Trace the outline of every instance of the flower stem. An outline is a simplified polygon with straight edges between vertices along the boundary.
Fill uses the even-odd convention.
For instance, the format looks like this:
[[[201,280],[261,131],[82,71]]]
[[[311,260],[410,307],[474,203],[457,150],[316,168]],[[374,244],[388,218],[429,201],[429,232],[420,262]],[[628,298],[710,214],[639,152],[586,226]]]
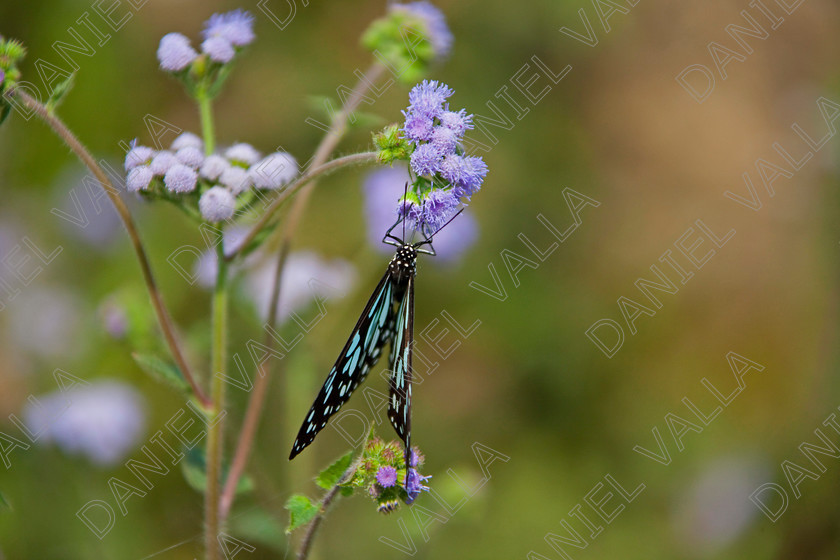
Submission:
[[[306,560],[310,552],[315,535],[328,508],[339,494],[341,489],[341,485],[350,480],[361,463],[362,454],[360,454],[343,474],[339,480],[324,496],[321,501],[319,508],[319,512],[308,525],[300,544],[297,556],[297,560]]]
[[[177,366],[190,386],[194,395],[203,406],[209,406],[210,401],[196,381],[181,350],[173,328],[171,319],[164,303],[153,274],[149,260],[132,217],[109,177],[86,148],[61,120],[45,106],[30,96],[22,89],[15,89],[13,95],[18,99],[53,130],[56,135],[68,146],[97,179],[120,217],[130,239],[141,269],[142,275],[154,309],[162,333]]]
[[[224,409],[225,391],[224,376],[226,364],[227,323],[228,290],[227,286],[228,266],[223,258],[223,234],[219,233],[216,246],[218,265],[216,282],[212,302],[212,330],[211,387],[212,413],[216,418],[208,429],[206,460],[205,519],[205,548],[207,560],[217,560],[219,547],[217,540],[222,519],[219,513],[220,482],[223,451],[223,419],[219,416]]]
[[[206,90],[207,89],[203,87],[198,90],[197,99],[200,119],[205,148],[205,155],[211,155],[215,148],[215,133],[212,109],[211,99]]]

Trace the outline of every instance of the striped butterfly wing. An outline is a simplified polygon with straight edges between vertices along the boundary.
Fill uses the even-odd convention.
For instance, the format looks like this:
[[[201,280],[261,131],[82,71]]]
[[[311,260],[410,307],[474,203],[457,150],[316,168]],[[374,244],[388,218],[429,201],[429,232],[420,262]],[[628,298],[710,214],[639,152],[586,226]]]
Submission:
[[[338,411],[349,399],[351,394],[364,379],[380,357],[383,347],[388,344],[394,333],[394,291],[399,288],[394,281],[390,272],[386,272],[374,291],[351,334],[301,426],[291,451],[289,459],[293,458],[309,445],[326,425],[330,417]]]
[[[389,383],[390,389],[388,415],[390,422],[405,445],[405,452],[406,470],[409,466],[411,426],[412,349],[413,343],[414,301],[414,279],[412,275],[409,279],[395,317],[394,337],[392,341],[389,359],[389,367],[391,374]]]

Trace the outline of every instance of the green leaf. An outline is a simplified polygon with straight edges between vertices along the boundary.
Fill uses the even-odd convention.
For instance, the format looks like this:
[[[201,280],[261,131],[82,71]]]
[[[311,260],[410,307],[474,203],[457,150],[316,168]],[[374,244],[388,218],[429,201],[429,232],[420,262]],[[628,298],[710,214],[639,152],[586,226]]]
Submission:
[[[180,390],[189,391],[189,386],[179,369],[174,365],[164,361],[153,355],[145,354],[134,352],[132,356],[136,362],[144,371],[157,379],[166,383]]]
[[[289,534],[296,529],[307,524],[314,519],[320,510],[319,506],[312,503],[310,499],[304,495],[297,494],[290,497],[285,505],[285,509],[289,510],[290,514],[290,522],[285,532]]]
[[[72,88],[74,83],[75,73],[69,75],[66,79],[58,83],[53,89],[46,103],[48,110],[53,111],[60,105],[66,95]]]
[[[181,468],[185,479],[189,486],[203,494],[206,490],[207,481],[206,470],[206,457],[204,449],[197,446],[190,450],[185,450],[186,456],[181,462]],[[252,479],[247,476],[242,476],[238,482],[235,491],[236,495],[252,491],[254,487]],[[222,472],[222,480],[224,481],[227,477],[229,469],[227,465],[223,465]]]
[[[338,484],[344,474],[350,466],[354,452],[350,451],[321,472],[316,479],[316,484],[322,488],[329,490]]]

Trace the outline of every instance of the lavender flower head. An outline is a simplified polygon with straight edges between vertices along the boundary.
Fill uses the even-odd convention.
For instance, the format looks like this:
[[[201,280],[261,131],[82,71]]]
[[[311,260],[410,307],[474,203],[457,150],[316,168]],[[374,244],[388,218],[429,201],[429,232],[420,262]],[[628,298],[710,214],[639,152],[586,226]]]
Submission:
[[[377,483],[384,488],[388,488],[394,486],[397,481],[397,470],[392,466],[386,465],[379,468],[376,474]]]
[[[64,392],[58,391],[38,397],[37,401],[28,403],[23,413],[26,424],[33,433],[41,434],[37,441],[40,445],[53,442],[64,451],[71,454],[82,454],[98,466],[112,466],[118,464],[136,447],[143,432],[146,418],[142,397],[132,387],[116,381],[99,381],[88,385],[70,388]]]
[[[407,168],[399,164],[393,167],[379,169],[368,174],[363,184],[363,189],[368,241],[373,247],[384,255],[390,255],[394,252],[392,246],[381,243],[382,235],[397,219],[393,203],[402,197],[406,182],[412,181]],[[478,225],[473,215],[467,209],[455,220],[435,235],[433,245],[438,256],[429,262],[444,264],[455,263],[461,255],[474,244],[478,236]],[[409,209],[420,209],[412,203],[406,203]]]
[[[430,488],[422,483],[431,478],[430,476],[423,476],[419,474],[417,470],[413,468],[410,468],[406,477],[405,488],[408,495],[407,504],[411,504],[419,495],[423,491],[428,491]]]
[[[237,10],[225,13],[212,15],[205,23],[205,27],[202,33],[203,37],[207,40],[215,37],[223,39],[232,45],[238,47],[243,47],[251,43],[256,38],[253,30],[254,18],[249,12],[241,10]]]
[[[201,195],[198,205],[202,217],[208,221],[216,223],[230,219],[234,215],[235,207],[235,199],[233,194],[223,187],[219,186],[213,186]]]
[[[434,50],[436,60],[441,60],[445,58],[451,53],[454,40],[453,36],[446,22],[446,18],[441,10],[429,2],[425,1],[419,1],[406,4],[390,4],[389,12],[401,12],[415,17],[423,23],[426,29],[427,37]]]
[[[208,55],[211,60],[224,64],[230,62],[236,54],[234,46],[225,38],[218,36],[212,36],[202,42],[202,52]]]
[[[169,33],[161,39],[157,53],[157,57],[159,61],[161,69],[168,71],[175,72],[181,71],[188,67],[199,55],[190,45],[189,39],[185,36],[179,33]]]

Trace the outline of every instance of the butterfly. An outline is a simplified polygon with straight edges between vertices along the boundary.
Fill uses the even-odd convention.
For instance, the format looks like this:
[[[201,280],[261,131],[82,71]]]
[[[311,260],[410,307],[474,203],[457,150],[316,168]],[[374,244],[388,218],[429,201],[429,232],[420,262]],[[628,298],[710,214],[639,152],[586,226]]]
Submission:
[[[373,292],[300,428],[290,454],[290,461],[311,443],[333,415],[349,400],[351,394],[365,378],[378,361],[384,348],[390,343],[389,366],[390,371],[388,419],[405,446],[406,473],[410,465],[412,354],[414,315],[414,280],[416,273],[416,260],[419,253],[435,255],[431,237],[456,218],[459,212],[434,233],[426,234],[423,227],[423,240],[415,243],[405,242],[405,218],[399,218],[384,235],[382,242],[398,247],[385,273]],[[402,239],[390,234],[402,221],[403,225]]]

